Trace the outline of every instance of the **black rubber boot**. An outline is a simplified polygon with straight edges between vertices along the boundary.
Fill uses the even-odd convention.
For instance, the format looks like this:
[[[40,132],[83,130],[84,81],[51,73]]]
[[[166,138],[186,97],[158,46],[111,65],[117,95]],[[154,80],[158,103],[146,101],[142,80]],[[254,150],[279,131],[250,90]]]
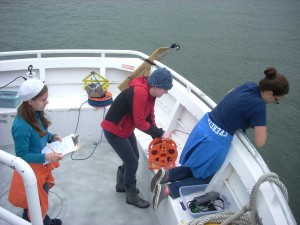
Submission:
[[[137,194],[137,190],[136,185],[125,185],[126,191],[126,200],[127,204],[133,205],[139,208],[145,208],[149,207],[150,203],[140,198]]]
[[[124,181],[124,174],[121,169],[121,166],[119,166],[117,171],[116,182],[116,191],[119,192],[126,192]]]
[[[124,172],[122,171],[121,166],[119,166],[117,171],[116,180],[116,192],[126,192],[124,180]],[[137,190],[137,193],[139,193],[139,189],[135,189]]]

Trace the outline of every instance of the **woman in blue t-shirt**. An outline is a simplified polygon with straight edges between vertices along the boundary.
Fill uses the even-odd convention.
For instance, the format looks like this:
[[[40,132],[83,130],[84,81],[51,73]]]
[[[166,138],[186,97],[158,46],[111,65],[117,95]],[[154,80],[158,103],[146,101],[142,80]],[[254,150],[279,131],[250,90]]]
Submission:
[[[192,185],[205,184],[209,182],[214,174],[221,166],[224,161],[230,147],[235,132],[239,129],[245,132],[250,127],[254,127],[254,137],[255,145],[259,148],[263,147],[266,141],[267,132],[266,129],[266,104],[271,103],[277,104],[280,99],[289,92],[289,83],[284,75],[277,73],[276,68],[270,67],[264,71],[265,77],[257,84],[253,82],[246,83],[231,90],[215,108],[210,112],[205,114],[193,129],[185,145],[180,158],[180,162],[181,166],[168,170],[160,169],[151,182],[151,191],[155,191],[153,199],[153,208],[156,209],[161,201],[169,195],[173,198],[179,197],[179,187]]]

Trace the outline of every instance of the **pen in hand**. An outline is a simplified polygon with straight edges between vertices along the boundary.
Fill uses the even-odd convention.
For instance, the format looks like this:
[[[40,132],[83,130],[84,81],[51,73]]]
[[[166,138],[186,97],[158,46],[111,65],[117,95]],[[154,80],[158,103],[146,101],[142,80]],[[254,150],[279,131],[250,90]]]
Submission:
[[[52,149],[48,143],[46,144],[49,149],[54,153],[57,154],[57,152],[53,149]]]

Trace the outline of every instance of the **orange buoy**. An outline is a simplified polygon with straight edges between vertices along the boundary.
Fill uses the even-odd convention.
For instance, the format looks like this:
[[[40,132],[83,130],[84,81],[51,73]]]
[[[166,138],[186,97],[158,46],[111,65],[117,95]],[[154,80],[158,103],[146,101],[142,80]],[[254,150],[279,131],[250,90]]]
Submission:
[[[176,166],[176,164],[175,163],[178,155],[176,143],[172,140],[170,140],[159,138],[154,138],[150,143],[148,148],[149,154],[148,164],[150,170],[158,169],[162,168],[166,169],[170,169]]]

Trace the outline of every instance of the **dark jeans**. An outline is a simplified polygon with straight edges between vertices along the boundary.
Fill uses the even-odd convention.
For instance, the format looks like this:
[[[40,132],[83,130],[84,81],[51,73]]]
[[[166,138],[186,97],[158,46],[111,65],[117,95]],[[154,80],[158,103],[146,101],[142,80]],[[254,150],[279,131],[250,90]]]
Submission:
[[[45,219],[44,217],[43,224],[46,225],[50,225],[51,223],[51,219],[46,213]],[[28,217],[28,209],[24,209],[22,218],[30,222],[31,222]],[[43,188],[48,195],[49,189],[49,183],[45,183],[43,186]]]
[[[128,138],[121,138],[105,130],[104,129],[104,134],[108,142],[112,147],[121,159],[123,162],[121,169],[121,171],[124,171],[124,178],[125,184],[130,185],[135,185],[136,183],[136,174],[138,167],[139,153],[136,138],[133,132]]]
[[[172,183],[168,184],[168,185],[170,192],[170,196],[175,199],[175,198],[180,197],[179,188],[182,186],[190,186],[195,185],[208,184],[212,178],[214,176],[213,175],[204,179],[199,179],[194,177],[191,170],[187,167],[179,166],[181,167],[176,167],[169,170],[169,171],[168,181]]]

